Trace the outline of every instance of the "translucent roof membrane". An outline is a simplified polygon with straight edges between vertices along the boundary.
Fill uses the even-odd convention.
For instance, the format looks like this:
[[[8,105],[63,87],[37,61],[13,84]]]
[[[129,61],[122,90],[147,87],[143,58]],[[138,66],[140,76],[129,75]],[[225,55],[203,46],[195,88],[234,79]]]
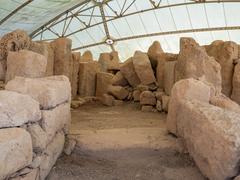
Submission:
[[[179,49],[179,37],[193,37],[200,45],[208,44],[215,40],[231,40],[240,43],[240,15],[239,11],[240,7],[240,2],[228,1],[221,2],[212,0],[205,3],[197,3],[191,0],[112,0],[107,3],[101,4],[101,0],[95,1],[86,1],[76,8],[71,8],[82,1],[76,0],[35,0],[19,11],[0,26],[0,35],[6,32],[14,30],[18,28],[24,29],[32,35],[35,40],[44,40],[49,41],[61,37],[71,38],[73,50],[83,52],[90,49],[94,54],[94,58],[98,59],[99,54],[103,52],[109,52],[114,49],[119,52],[120,58],[123,61],[132,56],[135,50],[147,51],[148,48],[154,40],[159,40],[163,48],[166,52],[178,53]],[[0,0],[0,13],[2,18],[25,1],[21,0],[12,0],[10,1]],[[69,8],[68,12],[48,23],[47,22]],[[113,44],[106,44],[107,39],[113,40]]]

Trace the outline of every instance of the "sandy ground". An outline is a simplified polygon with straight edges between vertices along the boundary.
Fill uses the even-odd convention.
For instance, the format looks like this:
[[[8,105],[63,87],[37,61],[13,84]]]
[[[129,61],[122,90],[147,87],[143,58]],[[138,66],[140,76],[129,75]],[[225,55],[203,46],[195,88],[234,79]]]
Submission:
[[[58,160],[48,177],[48,180],[138,180],[205,180],[190,157],[186,154],[179,153],[180,147],[177,139],[168,134],[165,127],[166,115],[159,113],[148,113],[140,111],[138,105],[130,103],[122,106],[114,107],[107,107],[97,104],[86,105],[72,111],[72,123],[70,133],[72,138],[76,139],[78,143],[74,151],[70,156],[62,155]]]

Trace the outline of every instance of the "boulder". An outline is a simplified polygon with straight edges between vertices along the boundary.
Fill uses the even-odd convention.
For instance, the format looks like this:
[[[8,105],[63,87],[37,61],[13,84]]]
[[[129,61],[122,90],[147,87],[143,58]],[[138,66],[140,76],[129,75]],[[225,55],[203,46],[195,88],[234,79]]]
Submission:
[[[154,70],[157,66],[158,62],[158,57],[159,55],[164,53],[160,44],[158,41],[154,41],[152,45],[149,48],[147,54],[150,60],[151,64]]]
[[[204,82],[200,81],[190,78],[191,79],[187,79],[181,80],[174,85],[172,91],[171,96],[168,107],[168,112],[167,121],[166,123],[168,131],[176,135],[178,134],[177,129],[177,117],[179,113],[178,111],[179,107],[179,103],[183,100],[190,100],[195,99],[204,102],[209,103],[211,92],[211,87],[205,84]]]
[[[239,104],[240,104],[240,63],[239,63],[235,66],[234,71],[234,73],[232,82],[233,86],[231,98],[233,100]]]
[[[66,138],[65,145],[64,146],[64,150],[63,150],[66,155],[71,155],[71,154],[75,147],[77,143],[78,142],[74,139]]]
[[[206,52],[207,50],[208,55],[214,57],[217,62],[221,65],[221,69],[222,85],[222,93],[229,97],[231,96],[232,88],[232,82],[234,67],[234,59],[237,59],[238,57],[238,46],[235,42],[227,41],[228,42],[220,41],[214,41],[211,45],[205,46]]]
[[[162,54],[158,56],[157,59],[158,63],[156,69],[156,77],[157,83],[159,88],[164,89],[164,70],[166,59],[166,55],[164,54]]]
[[[152,112],[153,110],[153,106],[149,105],[144,105],[141,107],[141,111],[144,112]]]
[[[143,91],[140,95],[140,104],[143,105],[152,105],[152,106],[156,105],[156,99],[154,94],[150,91]]]
[[[221,91],[221,70],[221,66],[217,63],[213,57],[209,57],[204,48],[204,47],[199,46],[199,44],[195,42],[195,40],[191,38],[181,38],[180,41],[180,53],[179,53],[177,62],[175,68],[175,80],[178,81],[182,79],[192,78],[197,79],[211,83],[220,94]]]
[[[106,72],[108,72],[108,70],[117,69],[118,66],[119,68],[119,61],[118,54],[117,52],[115,53],[101,53],[99,57],[99,60],[98,61],[101,67],[101,71]],[[112,55],[114,54],[115,56]],[[115,57],[116,56],[118,57]]]
[[[130,58],[124,62],[120,67],[120,71],[122,74],[127,80],[129,84],[133,87],[135,87],[141,83],[141,82],[135,71],[133,63],[133,58]]]
[[[101,103],[106,106],[113,106],[113,102],[115,98],[111,95],[107,94],[103,94],[103,95],[100,99]]]
[[[156,107],[157,111],[161,112],[163,110],[161,101],[157,100]]]
[[[163,111],[168,112],[168,107],[170,99],[170,96],[164,95],[162,97],[162,107]]]
[[[72,69],[71,74],[71,85],[72,99],[77,96],[78,86],[79,70],[79,58],[80,54],[79,52],[76,52],[72,53],[72,66],[71,71]]]
[[[123,100],[119,100],[115,99],[113,101],[113,105],[115,106],[119,106],[123,105],[124,101]]]
[[[92,62],[93,60],[93,56],[91,52],[92,51],[88,51],[88,50],[84,52],[80,59],[80,62]]]
[[[6,69],[6,65],[7,67],[6,62],[7,61],[1,60],[0,60],[0,79],[1,81],[5,81]]]
[[[7,68],[6,77],[5,81],[7,82],[12,79],[14,79],[15,76],[21,76],[25,77],[34,78],[44,77],[46,72],[47,63],[47,59],[44,56],[34,52],[26,50],[21,50],[17,52],[10,52],[8,53],[7,64]]]
[[[79,68],[79,87],[78,92],[80,96],[95,96],[96,92],[96,75],[99,71],[100,73],[100,65],[96,62],[81,62]]]
[[[46,178],[54,164],[55,164],[58,157],[59,157],[63,150],[65,138],[63,133],[61,132],[60,132],[56,134],[56,135],[47,147],[44,153],[42,161],[39,168],[40,172],[39,171],[40,179],[40,180],[44,180]]]
[[[164,91],[167,95],[171,95],[171,90],[175,82],[175,66],[177,61],[166,61],[164,65],[163,76],[163,85]]]
[[[69,125],[71,121],[70,105],[69,103],[65,103],[63,104],[62,104],[53,109],[49,110],[42,110],[42,118],[41,125],[42,129],[46,132],[47,136],[48,143],[52,140],[56,133],[64,128],[68,128]]]
[[[25,173],[16,177],[11,178],[11,180],[39,180],[39,170],[37,169],[34,169],[30,170],[30,172],[26,173]]]
[[[39,103],[33,99],[29,96],[21,94],[14,92],[8,91],[2,90],[4,91],[0,91],[0,128],[13,127],[20,126],[26,123],[39,121],[41,118],[41,112],[39,108]]]
[[[128,97],[129,93],[129,92],[126,88],[119,86],[110,86],[112,85],[108,86],[108,93],[112,95],[116,98],[120,100],[123,100]]]
[[[140,97],[141,91],[139,90],[134,90],[133,93],[133,98],[134,102],[139,102],[140,101]]]
[[[151,66],[150,60],[149,59],[146,53],[140,52],[141,51],[136,51],[133,57],[133,64],[135,71],[141,82],[141,84],[145,85],[149,85],[155,83],[156,81],[153,70]]]
[[[97,97],[101,97],[102,95],[107,93],[108,86],[112,84],[112,82],[113,74],[104,72],[99,72],[97,73],[96,88],[96,95]]]
[[[67,77],[63,76],[52,76],[48,77],[35,79],[29,78],[17,77],[13,80],[9,81],[5,87],[6,90],[14,91],[19,93],[26,94],[30,96],[34,99],[39,102],[42,109],[49,109],[55,107],[60,104],[69,101],[71,98],[71,89],[69,81]]]
[[[204,176],[212,180],[222,180],[231,179],[239,174],[239,167],[240,155],[239,157],[240,145],[239,141],[240,135],[240,130],[239,132],[240,124],[239,125],[240,118],[240,114],[217,107],[201,101],[195,100],[187,100],[181,102],[178,111],[177,121],[177,125],[179,137],[184,139],[185,144],[189,153],[193,158],[196,164]]]
[[[22,169],[27,166],[32,162],[32,143],[30,134],[25,130],[20,128],[8,128],[6,129],[0,129],[0,163],[0,179],[4,179],[9,177],[9,176],[17,171]]]
[[[117,86],[123,86],[123,87],[128,85],[128,82],[121,72],[122,71],[119,71],[113,76],[112,81],[112,85]]]

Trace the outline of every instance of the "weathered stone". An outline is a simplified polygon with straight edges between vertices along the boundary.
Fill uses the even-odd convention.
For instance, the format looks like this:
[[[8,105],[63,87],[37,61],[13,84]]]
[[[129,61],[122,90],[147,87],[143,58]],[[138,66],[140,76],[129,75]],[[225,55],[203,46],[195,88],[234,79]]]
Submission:
[[[161,101],[162,103],[162,96],[165,95],[167,95],[162,91],[158,91],[154,92],[154,94],[157,100]]]
[[[20,126],[26,123],[39,121],[41,118],[41,113],[39,107],[39,103],[33,99],[29,96],[21,94],[14,92],[8,91],[2,90],[4,91],[0,91],[0,128],[9,127],[13,127]]]
[[[157,62],[156,74],[156,78],[158,86],[158,87],[164,89],[164,70],[166,59],[166,55],[165,53],[163,54],[159,54],[161,55],[157,56],[157,60],[158,64]]]
[[[153,106],[148,105],[144,105],[141,107],[141,111],[146,112],[152,112],[153,110]]]
[[[33,157],[32,163],[27,167],[34,169],[39,167],[42,161],[43,157],[43,156],[40,152],[39,154],[35,154]]]
[[[126,88],[119,86],[110,86],[112,85],[108,86],[108,93],[112,95],[116,98],[120,100],[122,100],[128,97],[129,92]]]
[[[150,91],[143,91],[140,95],[140,104],[143,105],[154,105],[152,106],[156,105],[156,99],[154,94]]]
[[[69,81],[67,77],[63,76],[52,76],[48,77],[35,79],[18,77],[8,82],[4,89],[17,92],[24,94],[30,95],[31,97],[39,102],[42,109],[47,109],[55,107],[59,104],[69,101],[70,101],[71,97],[71,89]]]
[[[81,62],[79,68],[79,89],[78,91],[80,96],[95,96],[96,92],[96,75],[99,71],[100,73],[100,67],[98,63],[96,62]]]
[[[71,155],[72,151],[74,150],[75,146],[77,143],[78,142],[74,139],[66,138],[65,145],[64,146],[64,150],[63,150],[66,155]]]
[[[2,60],[0,60],[0,80],[5,81],[6,69],[6,65],[7,67],[6,62],[7,61]]]
[[[92,51],[85,51],[81,57],[80,60],[80,62],[89,62],[93,61],[93,56],[91,52]]]
[[[133,98],[134,102],[139,102],[140,101],[140,97],[141,91],[139,90],[134,90],[133,93]]]
[[[196,101],[182,101],[180,106],[178,110],[177,123],[178,133],[180,137],[184,138],[185,143],[189,153],[193,158],[196,164],[199,168],[203,175],[212,180],[222,180],[231,179],[239,173],[239,164],[240,158],[239,154],[240,146],[239,140],[240,134],[239,130],[240,126],[239,122],[240,120],[240,114],[222,109],[204,102]]]
[[[20,128],[8,128],[6,129],[0,129],[0,163],[0,179],[4,179],[8,177],[12,174],[21,169],[22,169],[27,166],[32,162],[32,143],[30,134],[25,130]]]
[[[151,64],[154,69],[157,67],[158,61],[158,57],[159,55],[164,53],[160,44],[158,41],[154,41],[152,45],[149,48],[147,54],[150,60]]]
[[[133,64],[135,71],[141,82],[142,83],[140,84],[147,85],[157,82],[156,81],[153,70],[152,69],[150,61],[146,53],[140,52],[141,51],[136,51],[133,57]]]
[[[30,134],[32,139],[33,151],[36,153],[44,152],[42,151],[46,148],[47,142],[47,136],[43,129],[38,125],[40,124],[30,124],[27,129],[27,130]]]
[[[98,72],[96,76],[97,76],[96,85],[96,95],[97,97],[101,97],[102,95],[107,93],[108,86],[112,84],[112,82],[113,74],[104,72]]]
[[[26,50],[20,50],[22,51],[14,52],[10,52],[8,53],[7,64],[7,68],[6,77],[5,81],[7,82],[12,79],[16,76],[21,76],[25,77],[34,78],[44,77],[46,72],[47,60],[44,56],[34,52]]]
[[[112,95],[104,94],[100,99],[101,103],[106,106],[113,106],[114,97]]]
[[[71,85],[72,99],[77,96],[78,86],[79,70],[79,58],[80,54],[79,52],[76,52],[72,53],[72,66],[71,70],[72,68],[71,75]]]
[[[156,109],[160,112],[163,110],[161,101],[157,100],[156,107]]]
[[[122,71],[119,71],[113,76],[112,81],[112,85],[117,86],[123,86],[123,87],[128,85],[128,82],[125,78],[121,72]]]
[[[164,65],[164,69],[163,82],[164,91],[167,95],[171,95],[171,90],[175,82],[175,66],[177,61],[166,61]]]
[[[43,159],[39,169],[40,169],[40,180],[44,180],[46,178],[57,159],[59,157],[63,150],[65,138],[64,139],[64,135],[61,131],[60,133],[57,133],[53,140],[51,142],[47,147],[46,151],[44,153]]]
[[[205,46],[206,52],[207,50],[208,55],[214,57],[217,62],[221,65],[221,69],[222,85],[222,93],[229,97],[231,96],[232,88],[232,81],[234,68],[234,64],[232,63],[235,61],[233,60],[238,58],[238,45],[235,43],[230,41],[226,42],[222,41],[214,41],[211,45]]]
[[[236,177],[235,176],[234,180],[240,180],[240,175]]]
[[[26,173],[25,173],[22,175],[20,175],[16,177],[11,178],[10,180],[39,180],[39,170],[37,169],[30,169],[30,172]]]
[[[57,132],[64,128],[66,128],[70,123],[71,119],[70,108],[70,104],[68,103],[64,103],[66,104],[62,104],[53,109],[49,110],[42,110],[42,117],[41,126],[46,133],[47,135],[48,142],[50,142]]]
[[[170,97],[166,95],[163,95],[162,98],[162,107],[163,111],[168,112],[168,107],[170,99]]]
[[[124,101],[122,100],[118,100],[114,99],[113,102],[114,107],[115,106],[119,106],[123,105]]]
[[[207,82],[211,83],[220,94],[221,90],[221,74],[220,69],[221,71],[221,66],[217,63],[213,57],[209,57],[204,48],[204,47],[199,46],[192,38],[181,38],[180,41],[180,53],[179,53],[177,62],[175,68],[175,80],[178,81],[181,79],[185,79],[189,78],[200,79]]]
[[[207,85],[201,81],[196,80],[191,78],[192,79],[187,79],[181,80],[174,85],[172,91],[171,96],[168,107],[167,126],[168,131],[176,135],[178,134],[177,129],[177,118],[178,114],[179,104],[182,100],[189,100],[195,99],[204,102],[209,103],[210,98],[211,88]]]
[[[234,71],[234,73],[232,82],[233,86],[232,92],[231,99],[235,101],[239,104],[240,104],[240,63],[239,63],[235,66]]]
[[[149,86],[140,84],[140,86],[139,84],[136,88],[136,90],[142,91],[141,92],[145,91],[149,91]]]
[[[135,71],[133,63],[133,58],[130,58],[124,62],[120,67],[120,71],[122,74],[127,80],[129,84],[133,87],[135,87],[141,83],[141,82]]]
[[[98,61],[101,67],[101,71],[106,72],[108,72],[109,68],[110,70],[113,69],[117,69],[118,66],[119,68],[119,61],[118,54],[116,51],[116,55],[114,55],[118,57],[113,57],[115,56],[111,55],[115,53],[101,53],[99,57],[99,60]]]

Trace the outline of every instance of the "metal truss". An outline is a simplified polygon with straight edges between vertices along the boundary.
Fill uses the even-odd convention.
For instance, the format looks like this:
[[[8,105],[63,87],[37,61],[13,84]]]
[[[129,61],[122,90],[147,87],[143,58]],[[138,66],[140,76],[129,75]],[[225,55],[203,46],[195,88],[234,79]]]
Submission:
[[[129,11],[132,7],[136,6],[137,2],[136,0],[123,0],[119,8],[118,9],[111,4],[118,0],[101,0],[103,1],[95,0],[87,0],[63,13],[62,13],[30,34],[33,39],[39,35],[41,40],[52,40],[61,37],[68,37],[73,36],[79,32],[86,31],[91,28],[96,26],[103,25],[106,37],[103,41],[75,48],[72,50],[77,50],[100,45],[105,44],[109,45],[113,51],[114,49],[114,43],[120,41],[131,39],[172,34],[195,32],[212,31],[227,30],[240,29],[239,26],[235,27],[227,27],[209,28],[211,27],[200,29],[178,30],[167,32],[152,33],[150,34],[146,32],[142,35],[136,36],[125,37],[117,39],[114,39],[111,35],[108,28],[108,23],[121,18],[134,15],[139,15],[140,17],[142,13],[155,10],[180,6],[185,6],[202,3],[206,4],[213,3],[223,3],[240,2],[239,0],[211,0],[207,1],[203,0],[195,1],[187,1],[183,3],[180,3],[164,5],[161,4],[162,0],[143,0],[150,4],[149,5],[148,8],[134,11]],[[69,30],[69,27],[73,19],[77,19],[79,23],[78,28]],[[53,34],[53,39],[43,39],[43,33],[48,31]],[[57,32],[54,27],[58,25],[62,25],[62,30]],[[106,15],[105,11],[112,12]]]

